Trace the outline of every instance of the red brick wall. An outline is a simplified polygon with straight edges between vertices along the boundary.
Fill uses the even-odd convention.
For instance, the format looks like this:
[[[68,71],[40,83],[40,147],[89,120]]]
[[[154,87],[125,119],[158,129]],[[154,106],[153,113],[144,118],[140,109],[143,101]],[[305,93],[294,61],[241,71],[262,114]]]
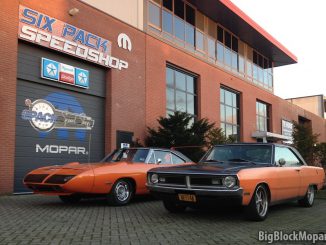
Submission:
[[[0,46],[1,51],[0,74],[0,82],[1,86],[0,93],[0,111],[4,118],[1,120],[0,135],[0,193],[8,193],[12,192],[13,184],[13,179],[15,139],[15,122],[16,118],[15,114],[16,102],[16,84],[17,62],[17,37],[18,15],[18,8],[19,0],[6,0],[1,1],[0,14]]]

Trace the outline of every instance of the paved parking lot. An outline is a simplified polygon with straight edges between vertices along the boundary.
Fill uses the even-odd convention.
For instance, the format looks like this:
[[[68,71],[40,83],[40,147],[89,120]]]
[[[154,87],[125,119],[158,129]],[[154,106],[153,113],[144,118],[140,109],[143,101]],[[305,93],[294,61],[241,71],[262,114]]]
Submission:
[[[310,209],[298,207],[295,203],[273,207],[268,218],[265,222],[252,222],[244,220],[242,211],[238,209],[200,210],[190,210],[182,214],[170,214],[162,206],[161,202],[148,197],[138,198],[127,207],[111,207],[101,200],[88,200],[76,205],[69,205],[61,203],[56,197],[48,197],[36,195],[26,195],[22,196],[0,196],[0,244],[140,244],[258,244],[258,230],[282,230],[286,231],[299,230],[307,230],[311,232],[326,232],[326,200],[316,200],[315,206]]]

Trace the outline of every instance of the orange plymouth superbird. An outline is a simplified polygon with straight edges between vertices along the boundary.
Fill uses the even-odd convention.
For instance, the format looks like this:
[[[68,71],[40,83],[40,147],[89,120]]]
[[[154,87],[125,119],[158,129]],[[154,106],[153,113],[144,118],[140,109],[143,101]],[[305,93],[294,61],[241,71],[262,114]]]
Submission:
[[[265,219],[270,205],[292,200],[298,200],[299,204],[305,207],[312,207],[316,192],[323,187],[325,180],[325,173],[323,168],[308,166],[300,155],[297,150],[289,146],[265,143],[256,144],[240,144],[218,145],[209,150],[199,163],[195,165],[157,169],[153,169],[148,172],[148,187],[153,195],[163,200],[164,207],[171,212],[183,212],[187,207],[224,204],[245,206],[247,217],[253,220],[260,221]]]
[[[56,165],[39,168],[27,174],[23,183],[35,193],[50,195],[57,195],[64,203],[73,203],[78,201],[84,197],[102,195],[106,196],[109,202],[114,205],[124,205],[130,202],[130,201],[135,194],[147,194],[148,191],[145,185],[147,171],[155,167],[160,167],[173,166],[185,164],[190,164],[192,161],[178,151],[155,148],[132,148],[128,149],[119,149],[110,154],[100,162],[94,163],[81,164],[78,162],[69,163],[64,165]]]

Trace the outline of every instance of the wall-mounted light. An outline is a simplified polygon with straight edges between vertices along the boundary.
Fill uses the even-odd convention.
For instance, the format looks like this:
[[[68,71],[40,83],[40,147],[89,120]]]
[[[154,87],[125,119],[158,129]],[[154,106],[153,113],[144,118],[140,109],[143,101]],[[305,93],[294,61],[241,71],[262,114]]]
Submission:
[[[73,8],[68,11],[69,15],[74,16],[78,14],[79,13],[79,9],[77,8]]]

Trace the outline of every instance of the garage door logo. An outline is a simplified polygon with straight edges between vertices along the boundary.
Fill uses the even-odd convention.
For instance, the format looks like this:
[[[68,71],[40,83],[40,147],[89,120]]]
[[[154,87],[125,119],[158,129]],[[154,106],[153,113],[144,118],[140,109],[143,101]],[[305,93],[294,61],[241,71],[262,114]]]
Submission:
[[[30,108],[23,110],[22,115],[22,120],[28,120],[33,127],[35,129],[40,132],[49,132],[55,129],[66,129],[87,130],[91,130],[94,125],[94,121],[91,117],[87,116],[83,113],[74,113],[67,111],[56,109],[51,102],[43,99],[38,99],[33,102],[29,99],[26,99],[24,104]]]
[[[87,89],[89,88],[89,71],[87,70],[76,67],[55,61],[50,59],[44,58],[42,58],[41,63],[42,63],[41,70],[41,77],[45,79],[46,79],[76,86]]]

